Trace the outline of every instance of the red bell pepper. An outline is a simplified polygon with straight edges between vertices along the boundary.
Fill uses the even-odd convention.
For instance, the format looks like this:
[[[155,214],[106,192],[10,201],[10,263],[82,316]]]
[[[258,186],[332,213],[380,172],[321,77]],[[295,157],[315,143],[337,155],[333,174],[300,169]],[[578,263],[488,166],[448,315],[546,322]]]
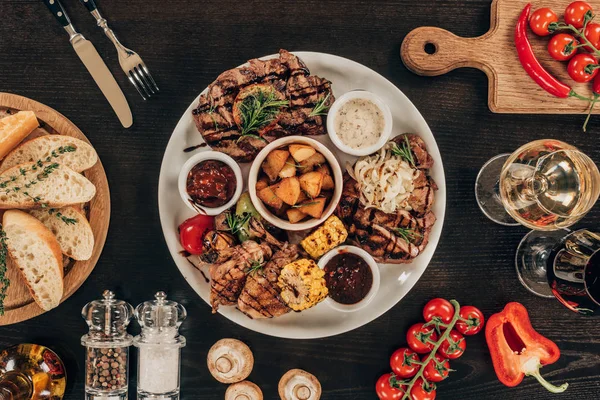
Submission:
[[[536,332],[531,324],[526,308],[519,303],[512,302],[507,304],[502,312],[492,315],[489,319],[486,326],[486,339],[491,355],[495,371],[500,381],[507,386],[512,387],[517,386],[523,379],[525,375],[533,376],[548,390],[553,393],[561,393],[567,389],[568,382],[558,387],[546,381],[538,371],[541,366],[551,364],[557,361],[560,356],[560,351],[555,343]]]

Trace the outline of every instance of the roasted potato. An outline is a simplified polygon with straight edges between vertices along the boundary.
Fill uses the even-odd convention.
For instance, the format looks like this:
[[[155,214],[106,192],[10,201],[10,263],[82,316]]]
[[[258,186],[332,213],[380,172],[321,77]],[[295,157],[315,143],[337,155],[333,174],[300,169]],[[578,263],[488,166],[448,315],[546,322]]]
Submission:
[[[283,179],[279,183],[275,185],[275,195],[279,198],[285,203],[292,206],[296,204],[300,195],[301,190],[299,180],[297,177],[291,177]]]
[[[287,217],[290,223],[295,223],[299,222],[305,218],[308,215],[297,208],[291,208],[287,210]]]
[[[324,190],[333,190],[334,188],[335,187],[333,178],[329,175],[324,175],[321,189]]]
[[[274,150],[268,154],[265,160],[262,165],[262,169],[272,182],[276,180],[279,173],[285,165],[288,158],[290,154],[287,150]]]
[[[322,173],[316,171],[312,171],[304,174],[300,176],[299,181],[300,186],[302,190],[306,192],[309,197],[314,198],[320,194],[324,177]]]
[[[279,173],[279,177],[283,179],[286,178],[292,177],[296,175],[296,164],[293,158],[289,157],[282,169],[281,169]]]
[[[265,188],[269,186],[268,179],[269,178],[263,177],[262,177],[257,181],[256,186],[256,191],[258,192]]]
[[[320,153],[317,152],[307,159],[299,163],[300,164],[299,168],[301,173],[309,172],[322,165],[326,163],[325,157]]]
[[[283,206],[283,201],[275,193],[276,185],[272,185],[263,189],[257,193],[259,199],[269,206],[275,209],[279,209]]]
[[[323,212],[326,203],[326,199],[322,197],[307,200],[303,203],[298,205],[296,209],[300,211],[309,215],[314,218],[320,218]]]
[[[292,156],[297,162],[301,162],[309,158],[315,154],[316,150],[312,146],[297,144],[290,144],[289,147],[289,151]]]

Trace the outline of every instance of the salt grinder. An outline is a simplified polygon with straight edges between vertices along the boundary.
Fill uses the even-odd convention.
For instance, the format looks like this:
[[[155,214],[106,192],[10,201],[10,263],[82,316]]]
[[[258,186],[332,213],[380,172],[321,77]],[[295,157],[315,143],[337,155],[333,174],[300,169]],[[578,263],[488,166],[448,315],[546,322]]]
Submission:
[[[81,338],[82,345],[86,347],[86,353],[85,400],[128,400],[128,364],[129,348],[134,340],[127,332],[127,327],[133,315],[133,307],[127,302],[115,299],[113,291],[105,290],[102,299],[92,301],[82,308],[82,315],[89,327],[89,332]]]
[[[180,349],[186,345],[185,337],[180,335],[178,330],[187,315],[185,308],[177,302],[166,300],[166,294],[162,291],[155,294],[155,300],[144,302],[136,307],[135,315],[141,328],[141,335],[134,337],[134,344],[138,349],[138,364],[137,395],[138,400],[149,399],[158,400],[178,400],[180,389]]]

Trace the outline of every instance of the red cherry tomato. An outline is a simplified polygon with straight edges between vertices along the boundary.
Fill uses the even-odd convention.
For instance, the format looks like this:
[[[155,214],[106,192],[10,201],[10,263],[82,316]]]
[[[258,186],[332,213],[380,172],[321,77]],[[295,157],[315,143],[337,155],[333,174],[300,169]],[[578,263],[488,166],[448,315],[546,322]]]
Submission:
[[[444,341],[439,348],[438,351],[440,355],[448,359],[456,359],[463,355],[463,354],[466,349],[466,341],[463,335],[456,330],[452,330],[449,335],[449,339],[444,340]],[[451,339],[452,343],[448,340]]]
[[[425,306],[423,310],[423,316],[426,322],[433,320],[436,316],[441,322],[447,324],[451,322],[455,312],[454,307],[449,301],[441,298],[434,298],[428,302]]]
[[[549,25],[552,23],[558,22],[558,17],[555,12],[548,8],[541,8],[534,11],[531,16],[529,22],[530,27],[533,32],[537,35],[542,36],[547,36],[551,33],[548,29]]]
[[[395,381],[395,377],[393,373],[388,373],[381,376],[378,380],[376,384],[376,393],[380,400],[398,400],[402,398],[405,393],[405,387],[393,387],[391,383]]]
[[[430,382],[439,382],[447,378],[450,370],[450,364],[448,360],[436,353],[435,358],[430,360],[430,361],[424,368],[423,374],[426,380]]]
[[[589,42],[598,50],[600,46],[600,23],[588,23],[584,31],[584,33]],[[595,50],[588,46],[584,46],[584,49],[588,51],[593,53]]]
[[[464,321],[459,319],[456,324],[455,327],[461,334],[466,335],[474,335],[478,333],[483,329],[485,320],[483,314],[480,310],[475,307],[471,306],[461,306],[459,313],[460,317],[467,321]]]
[[[425,381],[420,377],[414,384],[411,390],[410,394],[412,400],[434,400],[436,396],[436,387],[434,383],[430,383]]]
[[[396,376],[402,379],[414,377],[420,368],[420,365],[415,364],[410,362],[412,361],[420,362],[419,356],[415,352],[408,348],[400,348],[393,353],[390,359],[390,365],[392,370]]]
[[[407,333],[407,342],[410,348],[417,353],[428,353],[434,348],[434,344],[428,342],[428,340],[434,342],[438,340],[438,336],[433,327],[424,327],[424,323],[417,323],[410,327]]]
[[[580,29],[584,26],[585,17],[586,13],[594,14],[591,6],[587,2],[581,1],[576,1],[569,4],[566,9],[564,15],[565,22],[574,26],[575,28]]]
[[[185,221],[179,226],[180,242],[183,247],[188,253],[196,255],[203,252],[202,242],[206,232],[214,227],[214,217],[213,217],[200,214]]]
[[[573,57],[577,53],[577,49],[575,48],[579,43],[572,35],[564,33],[560,33],[553,36],[550,40],[548,44],[548,51],[552,58],[559,61],[565,61]]]
[[[579,53],[572,58],[569,62],[567,70],[570,77],[576,82],[582,83],[591,81],[595,77],[599,70],[595,68],[598,64],[597,59],[593,56],[589,54],[585,53]]]

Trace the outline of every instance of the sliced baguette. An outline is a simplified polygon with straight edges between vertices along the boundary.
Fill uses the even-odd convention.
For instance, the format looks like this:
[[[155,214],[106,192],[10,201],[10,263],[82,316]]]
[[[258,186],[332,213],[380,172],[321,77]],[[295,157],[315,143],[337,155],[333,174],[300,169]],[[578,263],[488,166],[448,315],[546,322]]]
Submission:
[[[20,111],[15,114],[0,119],[0,160],[7,154],[35,129],[40,125],[33,111]]]
[[[32,216],[24,212],[16,210],[9,210],[3,214],[3,228],[6,233],[8,252],[13,262],[19,269],[35,301],[42,309],[47,311],[58,306],[63,294],[63,259],[59,243],[55,237],[42,223]]]
[[[87,260],[91,258],[94,246],[94,237],[91,227],[83,213],[79,211],[74,207],[69,206],[57,210],[53,212],[47,209],[31,210],[30,214],[39,220],[55,235],[63,254],[75,260]],[[72,224],[67,224],[56,214],[59,213],[65,217],[77,220],[77,222]]]
[[[10,182],[5,189],[0,188],[0,209],[9,209],[13,208],[24,209],[40,208],[42,202],[50,207],[56,208],[88,202],[93,198],[96,192],[96,188],[87,178],[65,166],[59,165],[42,180],[39,176],[43,168],[32,169],[32,163],[16,166],[0,174],[0,183],[8,181]],[[25,185],[32,181],[37,181],[27,189]],[[34,197],[40,197],[40,202],[33,201]],[[19,191],[10,190],[19,186]],[[9,181],[15,176],[15,181]],[[47,162],[44,167],[51,164]],[[24,170],[25,174],[20,173]]]
[[[32,163],[38,160],[46,160],[54,151],[59,156],[52,159],[57,162],[70,168],[77,172],[85,171],[95,165],[98,160],[97,154],[93,147],[84,141],[69,136],[59,135],[45,135],[22,143],[8,154],[3,161],[0,167],[0,172],[5,171],[17,165],[27,163]],[[60,153],[58,151],[60,147],[73,147],[76,151]]]

